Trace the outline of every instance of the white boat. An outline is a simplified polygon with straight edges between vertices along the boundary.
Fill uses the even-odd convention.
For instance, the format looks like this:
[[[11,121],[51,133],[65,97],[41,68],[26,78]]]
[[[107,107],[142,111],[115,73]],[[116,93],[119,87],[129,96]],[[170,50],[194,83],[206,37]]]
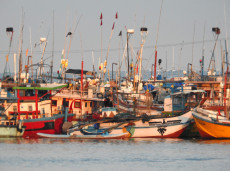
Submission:
[[[123,133],[115,134],[106,133],[98,135],[77,135],[73,134],[63,135],[51,134],[37,133],[38,136],[44,138],[53,138],[57,139],[55,138],[68,139],[120,139],[127,138],[131,135],[127,132]]]

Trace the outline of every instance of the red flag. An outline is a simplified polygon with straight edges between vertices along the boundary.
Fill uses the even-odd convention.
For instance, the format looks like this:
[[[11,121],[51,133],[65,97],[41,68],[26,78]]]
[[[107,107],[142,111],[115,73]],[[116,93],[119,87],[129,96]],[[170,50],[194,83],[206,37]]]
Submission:
[[[101,27],[103,23],[102,24],[102,19],[100,25]]]
[[[115,18],[116,19],[118,19],[118,13],[116,13]]]
[[[102,12],[100,17],[101,21],[103,17],[102,14]]]
[[[138,66],[137,64],[136,70],[136,74],[138,74]]]
[[[112,31],[114,28],[115,22],[114,22],[112,27]]]

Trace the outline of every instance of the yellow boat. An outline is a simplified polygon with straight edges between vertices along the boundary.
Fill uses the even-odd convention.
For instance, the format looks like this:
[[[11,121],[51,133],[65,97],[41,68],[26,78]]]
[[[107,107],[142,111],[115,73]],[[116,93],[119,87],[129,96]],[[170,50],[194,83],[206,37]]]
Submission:
[[[205,110],[203,109],[198,108],[192,112],[193,116],[199,132],[202,138],[225,138],[230,138],[230,120],[226,119],[226,117],[222,115],[219,115],[219,113],[214,111]]]

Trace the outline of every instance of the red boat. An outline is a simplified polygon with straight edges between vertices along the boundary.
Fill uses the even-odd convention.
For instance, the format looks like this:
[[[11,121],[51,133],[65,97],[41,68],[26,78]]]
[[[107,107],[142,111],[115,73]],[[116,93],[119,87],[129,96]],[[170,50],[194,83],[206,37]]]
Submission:
[[[57,134],[61,134],[62,132],[62,128],[64,121],[65,115],[63,114],[57,114],[52,117],[48,117],[33,119],[28,119],[24,120],[24,124],[23,124],[26,128],[24,133],[23,136],[25,138],[38,138],[37,133]],[[71,122],[74,114],[68,114],[67,117],[67,122]]]
[[[52,85],[43,87],[39,86],[33,87],[13,87],[17,92],[17,111],[11,112],[9,112],[10,115],[16,117],[23,122],[23,126],[26,126],[25,131],[23,135],[23,137],[30,138],[38,138],[37,133],[60,134],[62,133],[62,127],[64,122],[71,122],[73,118],[74,114],[69,114],[68,111],[67,105],[63,103],[63,109],[67,108],[66,112],[63,111],[61,114],[52,114],[51,97],[52,97],[51,90],[56,90],[60,89],[61,90],[69,85],[64,84],[66,85],[62,85],[56,86]],[[49,108],[48,115],[44,113],[48,112],[46,111],[40,112],[40,110],[46,110],[41,106],[45,106],[44,105]],[[36,109],[34,110],[30,110],[34,108]]]

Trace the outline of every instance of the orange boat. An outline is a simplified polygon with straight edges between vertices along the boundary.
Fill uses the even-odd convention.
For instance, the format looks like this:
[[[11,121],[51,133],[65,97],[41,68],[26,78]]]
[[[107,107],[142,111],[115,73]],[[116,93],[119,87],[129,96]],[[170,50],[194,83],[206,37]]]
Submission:
[[[200,108],[198,108],[194,111],[193,112],[193,116],[198,129],[200,134],[202,138],[230,138],[230,120],[228,119],[219,112],[218,111],[214,112],[216,111],[205,110]]]

